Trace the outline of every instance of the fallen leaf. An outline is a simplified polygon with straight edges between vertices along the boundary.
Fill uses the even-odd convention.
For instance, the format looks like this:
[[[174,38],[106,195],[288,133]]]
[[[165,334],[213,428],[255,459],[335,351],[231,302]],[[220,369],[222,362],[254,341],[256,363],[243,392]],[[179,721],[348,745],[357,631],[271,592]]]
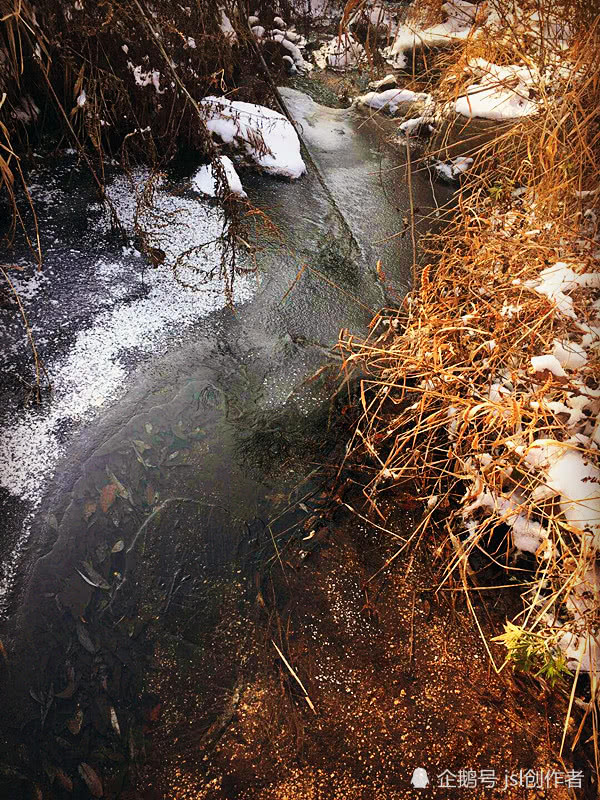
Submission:
[[[110,589],[110,585],[103,586],[95,582],[80,571],[80,570],[76,569],[76,571],[85,582],[92,587],[97,588]]]
[[[111,551],[112,553],[116,553],[120,552],[124,549],[125,545],[124,541],[122,540],[118,540],[113,546]]]
[[[80,733],[83,722],[84,717],[82,709],[78,709],[74,716],[67,721],[67,727],[70,733],[75,736]]]
[[[103,796],[103,785],[97,773],[89,765],[84,762],[80,762],[78,769],[80,775],[86,784],[93,797],[100,798]]]
[[[113,503],[115,499],[117,491],[117,485],[110,483],[112,484],[108,484],[102,489],[100,497],[100,505],[103,512],[106,513]]]
[[[95,655],[97,648],[92,641],[90,636],[88,632],[82,623],[79,620],[76,625],[76,630],[78,639],[83,648],[90,653]]]
[[[55,779],[60,785],[63,789],[69,792],[73,792],[73,783],[71,779],[66,775],[62,769],[56,767],[55,775]]]
[[[142,440],[133,440],[134,443],[138,449],[142,454],[147,450],[151,449],[151,445],[148,444]]]
[[[99,588],[106,589],[106,590],[110,589],[110,586],[104,578],[99,572],[95,570],[90,561],[86,561],[82,563],[86,573],[90,579],[94,581],[95,585]]]
[[[147,718],[149,722],[154,723],[159,720],[162,712],[162,703],[160,702],[148,711]]]
[[[97,504],[92,501],[87,501],[84,505],[84,517],[86,521],[94,514],[97,508]]]
[[[76,685],[74,675],[69,675],[69,679],[66,687],[62,691],[55,693],[55,697],[61,699],[70,699],[74,694],[76,689]]]
[[[115,709],[111,705],[110,710],[110,717],[112,726],[114,731],[120,736],[120,732],[121,733],[117,715]]]

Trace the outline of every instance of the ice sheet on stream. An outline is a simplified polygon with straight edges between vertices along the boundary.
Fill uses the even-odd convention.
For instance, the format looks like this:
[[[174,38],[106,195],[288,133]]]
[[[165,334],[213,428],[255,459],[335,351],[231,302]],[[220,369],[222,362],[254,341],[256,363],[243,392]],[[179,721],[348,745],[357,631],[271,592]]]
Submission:
[[[15,413],[10,425],[0,433],[0,485],[12,495],[30,504],[33,510],[39,505],[46,487],[63,452],[65,436],[84,423],[90,422],[101,407],[124,393],[128,376],[132,370],[131,361],[138,362],[146,354],[155,355],[164,351],[174,335],[180,336],[198,320],[226,306],[226,298],[219,272],[220,247],[217,240],[223,229],[223,217],[215,205],[173,194],[160,187],[155,193],[153,210],[140,218],[149,232],[149,243],[165,251],[165,261],[159,268],[145,270],[145,292],[125,303],[121,272],[131,275],[131,261],[141,257],[133,248],[123,248],[123,259],[98,259],[93,266],[96,279],[111,300],[100,310],[91,302],[89,312],[89,323],[78,331],[66,355],[45,363],[53,384],[52,396],[40,408],[32,407]],[[135,195],[125,176],[112,182],[109,193],[126,228],[131,229],[135,208]],[[32,301],[42,285],[51,302],[60,303],[60,295],[52,300],[53,282],[38,272],[29,283],[22,279],[16,281],[26,304]],[[178,271],[179,278],[193,287],[198,284],[198,276],[192,265],[208,271],[215,268],[213,276],[197,289],[184,286],[175,279],[172,268],[181,252],[196,248]],[[5,564],[0,579],[0,599],[12,584],[14,568],[27,536],[26,530],[17,544],[11,561]],[[254,294],[255,282],[252,277],[239,277],[235,287],[236,302],[242,304]],[[56,332],[44,329],[42,319],[32,318],[37,339],[49,341]],[[98,224],[102,231],[109,233],[109,219],[106,213]],[[161,219],[161,215],[168,215],[168,230]]]

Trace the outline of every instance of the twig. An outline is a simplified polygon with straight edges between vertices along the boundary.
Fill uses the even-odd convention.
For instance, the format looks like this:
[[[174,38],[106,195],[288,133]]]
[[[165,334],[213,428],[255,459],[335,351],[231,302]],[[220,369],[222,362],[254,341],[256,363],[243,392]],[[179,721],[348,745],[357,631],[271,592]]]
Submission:
[[[303,693],[305,701],[306,701],[310,709],[316,714],[316,710],[309,696],[307,691],[302,682],[276,643],[272,639],[272,643],[281,659],[289,671],[300,687]]]

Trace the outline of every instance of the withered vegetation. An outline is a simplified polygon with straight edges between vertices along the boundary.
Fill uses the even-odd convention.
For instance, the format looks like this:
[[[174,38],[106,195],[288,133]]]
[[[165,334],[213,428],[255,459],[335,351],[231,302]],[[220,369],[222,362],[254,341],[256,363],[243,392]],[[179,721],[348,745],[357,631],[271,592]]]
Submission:
[[[358,367],[361,371],[361,412],[345,461],[363,472],[364,505],[383,528],[387,521],[380,509],[396,491],[410,492],[425,508],[420,525],[389,561],[427,540],[440,568],[440,589],[462,583],[468,605],[484,580],[472,558],[480,552],[501,568],[498,592],[512,586],[522,593],[523,609],[503,638],[509,652],[506,664],[489,655],[495,670],[504,669],[525,642],[535,642],[544,659],[525,665],[550,685],[558,678],[559,688],[573,704],[579,667],[571,662],[573,676],[569,677],[559,643],[565,636],[594,664],[600,621],[596,575],[597,550],[590,534],[569,520],[557,493],[548,492],[540,472],[532,469],[526,456],[535,440],[561,441],[593,466],[598,464],[598,449],[574,440],[567,403],[585,386],[592,393],[598,389],[598,352],[592,351],[578,381],[532,370],[531,357],[552,351],[554,340],[575,340],[582,335],[581,324],[594,324],[589,315],[595,292],[582,286],[571,292],[573,316],[558,313],[555,300],[531,287],[546,266],[565,261],[578,274],[597,274],[597,224],[600,147],[599,71],[600,21],[598,5],[566,1],[520,4],[537,10],[541,18],[554,14],[568,22],[571,39],[568,50],[553,50],[552,42],[508,25],[501,36],[489,30],[442,51],[425,52],[426,73],[417,77],[433,91],[438,108],[448,108],[465,90],[469,77],[468,63],[478,56],[499,65],[523,64],[543,72],[554,63],[554,78],[535,87],[539,113],[498,126],[483,147],[470,119],[453,120],[453,139],[439,135],[426,157],[462,153],[476,160],[458,192],[456,213],[449,227],[429,238],[420,278],[400,308],[383,309],[372,322],[369,336],[362,340],[343,332],[339,343],[348,376]],[[598,765],[597,678],[591,677],[591,701],[585,704],[579,729],[563,736],[563,746],[574,747],[586,729],[593,740]],[[513,549],[510,530],[517,516],[524,526],[531,524],[545,535],[537,553],[524,562]],[[482,496],[501,499],[468,514],[468,505]],[[513,387],[496,395],[490,386],[501,376]],[[493,4],[509,20],[513,4],[499,0]]]

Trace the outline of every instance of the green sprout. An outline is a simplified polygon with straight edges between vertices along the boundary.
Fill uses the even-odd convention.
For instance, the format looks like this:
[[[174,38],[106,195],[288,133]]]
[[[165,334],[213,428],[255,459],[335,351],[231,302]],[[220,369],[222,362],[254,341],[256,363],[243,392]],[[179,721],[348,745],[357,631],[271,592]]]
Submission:
[[[506,646],[508,653],[508,661],[512,663],[514,669],[541,677],[553,687],[557,682],[571,673],[567,666],[567,662],[564,654],[557,643],[557,634],[543,635],[529,631],[507,620],[505,627],[505,632],[492,640],[502,642]]]

